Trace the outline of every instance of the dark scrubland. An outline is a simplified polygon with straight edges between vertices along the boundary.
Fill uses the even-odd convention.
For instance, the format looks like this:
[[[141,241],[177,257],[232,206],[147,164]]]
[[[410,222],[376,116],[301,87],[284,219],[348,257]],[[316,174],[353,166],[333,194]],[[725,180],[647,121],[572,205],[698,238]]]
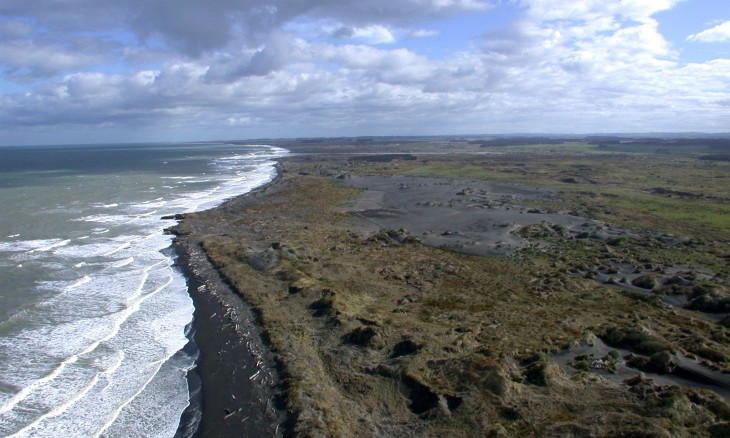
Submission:
[[[700,159],[708,147],[706,141],[689,150],[684,139],[681,154],[633,151],[622,142],[620,151],[572,138],[533,144],[521,140],[512,145],[503,138],[491,145],[488,138],[290,140],[279,145],[300,153],[281,161],[279,178],[259,192],[231,200],[215,210],[187,215],[174,229],[179,244],[200,248],[230,287],[255,310],[264,336],[280,368],[280,398],[290,420],[283,426],[286,433],[309,436],[729,436],[730,304],[730,163]]]

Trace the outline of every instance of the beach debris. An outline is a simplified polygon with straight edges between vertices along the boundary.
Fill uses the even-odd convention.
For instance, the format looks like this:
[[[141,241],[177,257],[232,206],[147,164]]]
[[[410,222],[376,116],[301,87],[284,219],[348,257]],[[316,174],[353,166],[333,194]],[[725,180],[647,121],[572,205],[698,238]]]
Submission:
[[[590,367],[594,369],[605,369],[607,365],[607,363],[603,360],[599,358],[600,359],[595,359],[591,362]]]

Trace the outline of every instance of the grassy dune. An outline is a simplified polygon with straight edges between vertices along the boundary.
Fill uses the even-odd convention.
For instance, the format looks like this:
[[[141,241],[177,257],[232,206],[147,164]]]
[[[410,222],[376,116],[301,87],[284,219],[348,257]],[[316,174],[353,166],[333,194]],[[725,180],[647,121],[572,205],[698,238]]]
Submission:
[[[570,154],[555,155],[523,150],[500,155],[421,156],[416,160],[373,162],[350,160],[346,157],[297,157],[285,160],[281,179],[262,193],[230,202],[219,209],[190,216],[178,228],[181,238],[197,241],[228,282],[257,310],[270,345],[284,369],[284,399],[294,421],[290,432],[308,436],[717,436],[730,434],[730,408],[715,392],[693,388],[656,385],[640,380],[631,385],[612,382],[591,370],[574,371],[558,366],[549,355],[600,337],[617,348],[630,350],[646,359],[646,370],[666,356],[680,351],[719,369],[730,368],[730,345],[725,327],[690,310],[663,304],[660,293],[636,294],[602,284],[583,272],[608,268],[611,260],[652,266],[695,265],[719,275],[708,281],[715,295],[725,293],[727,280],[728,200],[727,166],[688,159],[670,160],[609,154],[586,155],[576,146]],[[368,236],[356,231],[347,209],[363,192],[343,185],[336,177],[343,175],[418,175],[448,178],[497,180],[555,188],[555,195],[535,207],[558,209],[614,223],[628,229],[643,229],[687,235],[696,245],[673,248],[639,236],[611,242],[544,237],[527,239],[539,243],[509,256],[485,258],[427,246],[401,233],[385,231]]]

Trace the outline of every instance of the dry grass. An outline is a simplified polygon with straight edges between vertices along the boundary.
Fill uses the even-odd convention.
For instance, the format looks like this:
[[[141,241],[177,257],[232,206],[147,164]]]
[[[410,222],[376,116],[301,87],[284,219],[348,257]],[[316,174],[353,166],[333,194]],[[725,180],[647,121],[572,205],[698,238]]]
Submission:
[[[655,406],[654,399],[586,375],[570,380],[550,362],[518,363],[536,352],[556,351],[585,339],[608,326],[650,329],[656,340],[677,346],[689,332],[707,341],[718,328],[687,313],[633,300],[615,289],[556,270],[554,264],[537,254],[516,260],[479,258],[419,245],[369,240],[348,230],[341,206],[361,193],[334,183],[333,177],[343,172],[415,173],[447,176],[462,175],[451,158],[437,164],[434,159],[424,168],[421,163],[354,164],[345,162],[288,162],[282,180],[264,194],[195,217],[183,225],[193,238],[200,240],[209,258],[247,301],[258,310],[272,348],[287,368],[287,406],[298,415],[296,433],[306,436],[463,436],[613,434],[652,430],[699,436],[708,435],[707,426],[722,419],[702,402],[681,401],[704,419],[700,425],[672,407]],[[405,340],[413,344],[416,351],[394,357],[394,347]],[[261,270],[252,266],[263,257],[271,262]],[[713,343],[713,347],[728,353],[727,341]],[[553,181],[553,174],[541,176]]]

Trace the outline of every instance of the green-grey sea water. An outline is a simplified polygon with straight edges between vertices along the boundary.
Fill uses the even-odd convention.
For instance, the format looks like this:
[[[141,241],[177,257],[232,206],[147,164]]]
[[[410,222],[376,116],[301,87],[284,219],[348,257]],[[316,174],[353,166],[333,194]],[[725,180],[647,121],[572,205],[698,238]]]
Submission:
[[[185,330],[191,321],[193,309],[182,274],[173,267],[171,240],[162,230],[173,223],[159,219],[163,216],[213,207],[225,199],[247,191],[270,180],[274,176],[273,158],[286,152],[269,146],[208,143],[198,144],[63,146],[0,148],[0,436],[174,436],[181,414],[188,404],[187,373],[196,359],[181,351],[187,342]]]

